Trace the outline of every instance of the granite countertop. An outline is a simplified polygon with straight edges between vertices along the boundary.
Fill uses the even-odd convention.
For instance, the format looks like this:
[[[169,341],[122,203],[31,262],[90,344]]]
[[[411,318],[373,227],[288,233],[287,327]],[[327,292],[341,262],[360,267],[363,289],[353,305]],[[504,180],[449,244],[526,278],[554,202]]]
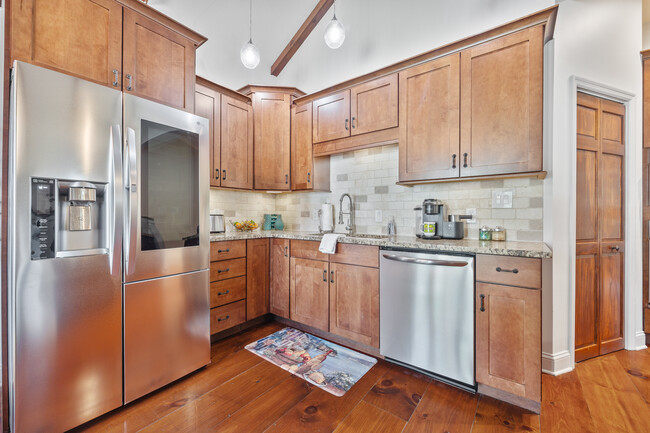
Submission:
[[[375,246],[449,252],[485,254],[537,258],[552,258],[552,251],[544,242],[492,241],[483,241],[472,239],[454,240],[450,239],[432,240],[423,240],[414,236],[368,237],[347,236],[338,239],[340,243],[344,243]],[[211,242],[230,240],[240,240],[262,238],[273,238],[320,241],[322,236],[314,233],[291,231],[263,231],[258,229],[252,232],[230,232],[218,234],[211,234],[210,238]]]

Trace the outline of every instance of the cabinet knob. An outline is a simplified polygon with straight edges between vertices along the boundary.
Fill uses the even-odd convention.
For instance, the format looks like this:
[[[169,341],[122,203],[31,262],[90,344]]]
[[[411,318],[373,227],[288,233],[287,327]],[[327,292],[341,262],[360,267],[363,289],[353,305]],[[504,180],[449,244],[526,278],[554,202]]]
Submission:
[[[133,76],[130,74],[126,74],[125,77],[127,78],[128,82],[128,84],[126,90],[128,91],[132,91],[133,89]]]
[[[112,72],[114,75],[114,80],[112,84],[114,87],[118,87],[119,83],[119,72],[117,69],[113,69]]]

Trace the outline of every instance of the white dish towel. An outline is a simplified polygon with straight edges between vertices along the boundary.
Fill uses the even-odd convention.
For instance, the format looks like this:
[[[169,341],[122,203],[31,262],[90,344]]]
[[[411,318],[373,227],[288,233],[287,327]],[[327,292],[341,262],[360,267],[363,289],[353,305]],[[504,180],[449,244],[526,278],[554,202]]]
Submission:
[[[340,237],[344,237],[344,234],[337,234],[331,233],[333,234],[325,234],[323,237],[319,246],[319,251],[326,254],[335,254],[337,242]]]

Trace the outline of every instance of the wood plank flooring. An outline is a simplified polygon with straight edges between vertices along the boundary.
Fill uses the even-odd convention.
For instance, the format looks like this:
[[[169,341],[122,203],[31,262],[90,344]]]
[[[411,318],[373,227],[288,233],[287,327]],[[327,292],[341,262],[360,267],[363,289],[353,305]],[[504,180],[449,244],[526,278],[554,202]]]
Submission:
[[[491,398],[472,394],[438,382],[416,372],[381,360],[342,397],[336,397],[292,375],[244,349],[245,345],[285,327],[277,322],[269,322],[218,342],[212,346],[212,364],[154,393],[78,428],[73,432],[193,432],[284,433],[301,432],[372,433],[505,432],[650,432],[650,349],[636,352],[621,351],[578,364],[575,371],[556,377],[543,374],[543,399],[541,416]]]

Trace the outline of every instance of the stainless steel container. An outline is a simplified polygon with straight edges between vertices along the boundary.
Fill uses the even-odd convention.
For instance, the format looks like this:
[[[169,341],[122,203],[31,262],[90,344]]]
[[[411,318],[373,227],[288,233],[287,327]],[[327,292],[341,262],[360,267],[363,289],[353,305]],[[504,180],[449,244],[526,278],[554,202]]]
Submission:
[[[213,210],[210,214],[210,233],[221,233],[225,232],[225,222],[224,218],[223,211],[219,210]]]

